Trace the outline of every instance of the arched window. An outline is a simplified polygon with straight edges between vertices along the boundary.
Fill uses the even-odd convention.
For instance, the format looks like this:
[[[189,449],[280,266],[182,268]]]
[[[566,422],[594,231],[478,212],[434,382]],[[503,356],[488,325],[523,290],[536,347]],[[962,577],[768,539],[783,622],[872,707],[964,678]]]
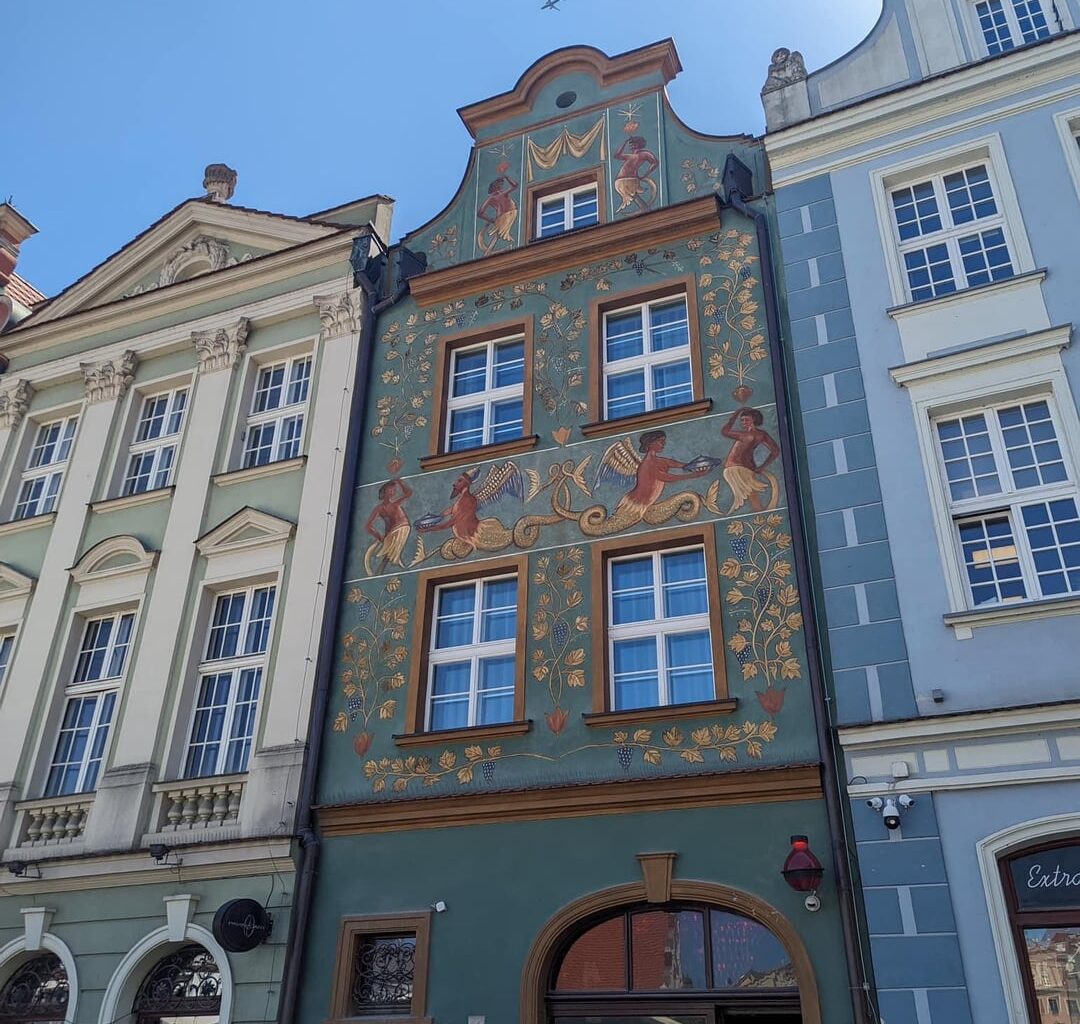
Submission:
[[[51,953],[44,953],[21,964],[0,990],[0,1021],[4,1024],[37,1024],[41,1022],[64,1021],[67,1009],[69,988],[67,974],[59,958]]]
[[[550,1024],[577,1024],[609,1021],[621,1024],[644,1024],[660,1019],[677,1024],[721,1024],[743,1020],[750,1011],[754,1024],[789,1024],[799,1020],[799,994],[792,959],[778,938],[762,924],[745,916],[714,907],[681,903],[664,905],[642,904],[587,923],[569,939],[555,963],[549,984],[548,1003]]]
[[[172,1024],[181,1020],[191,1024],[218,1024],[221,1001],[221,978],[218,966],[211,954],[199,945],[187,945],[159,961],[152,969],[144,980],[135,999],[134,1010],[138,1024]]]

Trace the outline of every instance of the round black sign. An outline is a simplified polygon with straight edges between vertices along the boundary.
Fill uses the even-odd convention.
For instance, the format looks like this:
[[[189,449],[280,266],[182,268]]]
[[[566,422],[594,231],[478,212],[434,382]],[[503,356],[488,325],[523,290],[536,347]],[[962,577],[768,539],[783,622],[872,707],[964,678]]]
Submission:
[[[229,901],[221,906],[216,913],[212,925],[212,934],[227,952],[244,952],[252,950],[268,938],[272,929],[272,918],[259,902],[251,899],[243,898]]]

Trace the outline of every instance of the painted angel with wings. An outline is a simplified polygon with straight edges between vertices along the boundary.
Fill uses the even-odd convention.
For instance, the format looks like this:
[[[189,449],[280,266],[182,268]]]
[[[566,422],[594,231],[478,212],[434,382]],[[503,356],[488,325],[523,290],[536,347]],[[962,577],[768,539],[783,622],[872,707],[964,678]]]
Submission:
[[[593,506],[582,513],[579,521],[582,531],[588,535],[603,535],[629,528],[644,520],[654,526],[676,516],[686,521],[696,516],[702,501],[701,496],[692,491],[683,491],[662,501],[665,485],[704,476],[722,462],[702,455],[688,463],[661,455],[667,440],[666,431],[652,430],[641,434],[636,451],[631,439],[625,437],[610,446],[601,460],[597,471],[596,486],[611,482],[630,488],[609,516],[604,505]]]
[[[512,533],[496,517],[480,518],[478,513],[484,506],[498,501],[509,493],[523,500],[524,492],[522,477],[516,465],[509,461],[490,468],[474,494],[473,489],[482,472],[479,468],[467,470],[457,477],[451,488],[451,502],[441,513],[425,515],[414,524],[419,531],[428,532],[450,529],[454,537],[445,543],[440,551],[445,559],[464,558],[476,551],[498,551],[512,544]]]

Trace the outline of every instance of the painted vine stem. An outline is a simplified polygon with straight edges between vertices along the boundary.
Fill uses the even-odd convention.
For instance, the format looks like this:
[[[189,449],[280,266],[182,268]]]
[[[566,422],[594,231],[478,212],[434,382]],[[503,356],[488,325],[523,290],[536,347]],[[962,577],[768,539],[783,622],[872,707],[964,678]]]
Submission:
[[[380,338],[386,347],[383,354],[387,366],[381,374],[382,384],[393,390],[380,396],[376,402],[377,422],[370,432],[377,443],[393,452],[393,458],[400,467],[403,448],[416,431],[426,428],[429,422],[426,412],[432,397],[431,378],[434,348],[439,335],[428,332],[421,341],[418,330],[420,318],[415,312],[406,319],[404,333],[399,321],[392,322]]]
[[[361,757],[367,752],[373,739],[368,727],[374,717],[381,721],[390,721],[397,712],[398,700],[385,695],[405,687],[406,678],[400,667],[408,661],[409,653],[405,643],[411,612],[401,588],[401,579],[395,576],[388,580],[376,598],[354,587],[347,596],[347,601],[356,606],[358,622],[342,637],[342,665],[340,680],[347,707],[336,715],[333,725],[334,732],[345,732],[351,723],[360,722],[361,730],[354,738],[354,748]]]
[[[460,754],[452,749],[445,749],[436,760],[424,755],[367,760],[363,767],[363,774],[372,784],[373,792],[405,792],[413,782],[426,787],[434,786],[449,776],[454,776],[460,786],[473,783],[478,772],[486,783],[494,782],[498,763],[514,759],[524,759],[555,763],[581,752],[592,750],[614,750],[621,768],[628,771],[639,753],[644,764],[654,767],[662,766],[665,755],[676,755],[687,764],[705,764],[707,755],[715,755],[719,762],[738,762],[740,747],[750,759],[761,759],[765,744],[773,741],[779,728],[774,723],[745,721],[742,726],[714,724],[693,729],[687,738],[676,725],[662,732],[659,741],[654,741],[652,730],[646,728],[613,732],[610,742],[586,744],[557,755],[549,755],[526,751],[504,752],[500,746],[468,745]]]
[[[711,321],[706,330],[709,374],[714,379],[733,377],[738,388],[747,388],[752,380],[754,363],[768,359],[767,339],[761,328],[759,313],[760,307],[754,296],[754,290],[759,282],[749,269],[758,262],[758,256],[748,255],[748,248],[753,240],[751,235],[731,229],[722,235],[718,233],[709,237],[712,253],[699,256],[699,266],[717,268],[700,274],[698,281],[704,317]]]
[[[774,715],[782,708],[785,690],[774,685],[777,681],[800,679],[803,665],[792,649],[791,638],[804,627],[797,588],[790,582],[793,570],[790,558],[791,536],[778,529],[784,518],[775,513],[729,523],[727,531],[733,556],[724,560],[719,573],[736,584],[727,591],[725,599],[735,614],[739,615],[737,630],[727,642],[741,666],[744,681],[761,679],[766,688],[756,694],[766,712]]]
[[[561,705],[564,688],[583,688],[586,684],[584,665],[586,656],[582,635],[589,631],[589,617],[576,611],[583,603],[584,595],[579,582],[584,576],[584,552],[579,546],[557,551],[554,557],[543,555],[537,561],[532,583],[541,590],[532,618],[531,633],[534,642],[532,676],[535,681],[547,687],[553,709],[544,716],[552,733],[561,734],[570,716]]]

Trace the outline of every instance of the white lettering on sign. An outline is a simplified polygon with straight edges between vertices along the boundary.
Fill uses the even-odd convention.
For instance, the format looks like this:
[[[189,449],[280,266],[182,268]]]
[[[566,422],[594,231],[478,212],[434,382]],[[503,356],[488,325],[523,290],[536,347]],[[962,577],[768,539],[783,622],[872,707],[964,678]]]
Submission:
[[[1030,889],[1080,886],[1080,872],[1072,873],[1062,870],[1059,865],[1055,865],[1053,872],[1047,872],[1042,865],[1036,864],[1030,867],[1027,879],[1027,887]]]

